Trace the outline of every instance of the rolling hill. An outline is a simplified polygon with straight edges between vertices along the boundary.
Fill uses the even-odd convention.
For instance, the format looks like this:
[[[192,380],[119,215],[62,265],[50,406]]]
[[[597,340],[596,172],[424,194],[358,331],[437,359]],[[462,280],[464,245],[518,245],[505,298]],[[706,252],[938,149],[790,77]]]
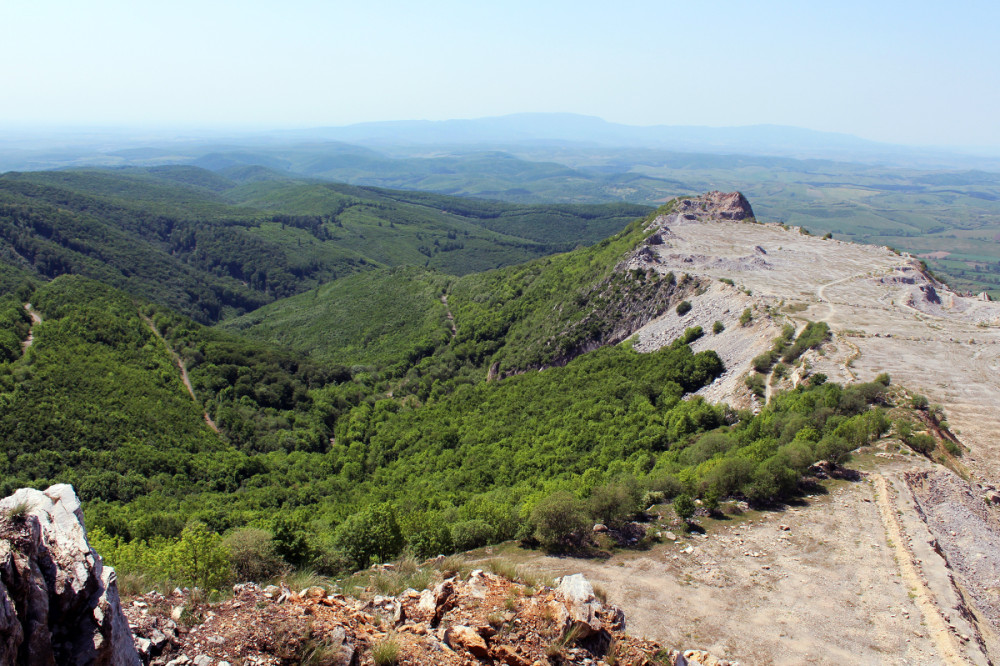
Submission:
[[[596,241],[618,229],[646,208],[622,204],[593,207],[564,205],[546,206],[474,202],[427,194],[370,189],[276,176],[260,169],[236,170],[233,179],[194,166],[121,170],[81,170],[3,174],[0,179],[0,276],[9,288],[30,275],[44,280],[67,273],[89,276],[207,322],[250,311],[270,301],[304,291],[334,278],[374,267],[416,264],[457,275],[506,265]]]

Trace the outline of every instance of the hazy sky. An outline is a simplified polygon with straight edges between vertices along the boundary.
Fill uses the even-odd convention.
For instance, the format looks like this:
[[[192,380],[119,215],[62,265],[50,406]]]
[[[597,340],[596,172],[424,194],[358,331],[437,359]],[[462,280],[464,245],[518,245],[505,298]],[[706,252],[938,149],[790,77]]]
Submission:
[[[533,0],[422,2],[284,0],[276,1],[0,0],[0,124],[209,126],[238,128],[336,125],[375,120],[468,118],[528,111],[568,111],[628,124],[709,125],[779,124],[850,133],[874,140],[930,145],[1000,146],[1000,10],[994,2],[887,1],[789,2],[711,0],[611,2]]]

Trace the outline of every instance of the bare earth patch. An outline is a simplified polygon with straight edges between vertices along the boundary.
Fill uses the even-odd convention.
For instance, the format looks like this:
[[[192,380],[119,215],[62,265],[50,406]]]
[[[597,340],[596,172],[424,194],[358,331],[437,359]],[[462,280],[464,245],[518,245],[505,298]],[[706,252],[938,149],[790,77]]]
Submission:
[[[694,644],[729,658],[755,664],[989,664],[1000,656],[997,628],[1000,621],[1000,509],[983,501],[998,477],[1000,416],[1000,304],[953,292],[924,272],[916,259],[879,247],[825,240],[777,225],[723,219],[707,199],[697,199],[652,222],[656,238],[622,266],[712,279],[712,286],[689,298],[693,308],[682,317],[672,310],[637,331],[639,351],[657,350],[696,324],[706,332],[693,347],[718,351],[727,373],[700,394],[741,407],[760,406],[744,385],[753,357],[768,349],[783,325],[826,320],[834,336],[828,344],[807,354],[780,387],[788,387],[818,371],[839,382],[870,381],[885,371],[899,384],[943,406],[950,426],[967,451],[962,461],[967,480],[922,457],[881,454],[882,464],[863,481],[836,486],[829,495],[809,498],[807,506],[713,526],[706,538],[694,536],[641,553],[620,554],[607,561],[523,555],[536,566],[557,575],[579,572],[607,588],[609,600],[627,610],[631,632],[669,643]],[[744,326],[738,320],[747,307],[754,317]],[[713,322],[722,321],[725,330],[713,336]]]

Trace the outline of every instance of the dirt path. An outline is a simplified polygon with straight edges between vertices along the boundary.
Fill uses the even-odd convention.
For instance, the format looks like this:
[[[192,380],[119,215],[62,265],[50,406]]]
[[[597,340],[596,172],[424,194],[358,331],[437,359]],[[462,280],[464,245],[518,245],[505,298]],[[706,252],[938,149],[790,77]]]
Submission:
[[[816,298],[822,303],[826,305],[829,311],[827,315],[820,319],[825,320],[832,319],[835,313],[835,309],[833,303],[825,297],[825,291],[828,287],[860,278],[865,277],[869,272],[860,272],[822,284],[815,291]]]
[[[452,313],[449,308],[447,295],[443,293],[440,299],[444,305],[446,309],[446,317],[449,322],[451,330],[451,336],[453,340],[457,335],[457,329],[454,323],[454,318]]]
[[[770,400],[775,390],[772,382],[774,375],[773,366],[772,369],[765,378],[765,389],[764,404],[766,405]],[[788,318],[796,322],[796,329],[792,339],[795,340],[802,332],[805,328],[809,320],[801,320],[791,317]]]
[[[872,480],[882,521],[900,571],[903,580],[920,611],[931,638],[934,642],[944,663],[951,665],[962,665],[968,663],[960,654],[956,641],[938,609],[927,584],[916,567],[913,557],[906,546],[907,539],[900,524],[896,506],[890,494],[885,477],[881,474],[872,474]]]
[[[34,336],[34,326],[42,321],[40,314],[35,310],[33,308],[30,302],[24,304],[24,308],[31,318],[32,326],[27,337],[22,343],[22,353],[26,352],[29,347],[33,344]]]
[[[200,404],[193,389],[186,367],[179,355],[175,352],[156,327],[151,318],[141,314],[140,315],[150,329],[163,345],[179,369],[182,381],[188,392],[193,402],[200,407]],[[216,433],[220,432],[219,429],[207,412],[203,412],[203,417],[207,425]]]
[[[711,525],[707,536],[685,535],[644,552],[618,554],[606,561],[545,556],[516,549],[508,556],[553,576],[582,573],[607,592],[609,601],[625,609],[631,633],[687,649],[706,649],[725,658],[756,665],[829,664],[990,664],[976,641],[960,642],[959,635],[973,632],[955,609],[962,602],[945,560],[933,550],[933,538],[908,502],[909,495],[894,484],[908,470],[941,469],[925,460],[899,456],[884,463],[864,481],[835,483],[828,494],[806,498],[806,503],[781,512],[753,513]]]

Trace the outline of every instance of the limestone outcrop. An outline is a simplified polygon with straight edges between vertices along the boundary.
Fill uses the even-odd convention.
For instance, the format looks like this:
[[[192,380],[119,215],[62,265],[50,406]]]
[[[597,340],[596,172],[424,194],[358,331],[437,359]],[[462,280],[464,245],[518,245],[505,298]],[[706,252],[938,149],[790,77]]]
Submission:
[[[129,625],[121,608],[114,570],[106,566],[87,541],[80,503],[71,485],[59,484],[45,490],[23,489],[0,501],[0,665],[64,666],[140,666]]]

